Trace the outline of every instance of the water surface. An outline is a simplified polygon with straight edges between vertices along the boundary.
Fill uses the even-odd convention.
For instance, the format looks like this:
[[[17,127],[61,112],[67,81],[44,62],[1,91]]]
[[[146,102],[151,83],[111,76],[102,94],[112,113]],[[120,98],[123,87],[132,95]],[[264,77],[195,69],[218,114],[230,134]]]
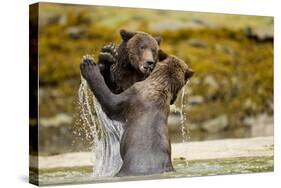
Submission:
[[[182,158],[174,159],[173,164],[176,172],[172,172],[147,176],[143,176],[117,177],[94,177],[92,172],[93,168],[92,166],[83,166],[79,167],[65,168],[43,169],[39,171],[39,184],[42,185],[67,184],[88,183],[108,182],[119,181],[141,180],[148,179],[161,179],[165,178],[188,177],[201,176],[212,175],[235,174],[248,173],[265,172],[269,172],[273,171],[274,167],[273,157],[243,157],[239,158],[220,159],[204,160],[200,160],[188,161]],[[31,180],[36,177],[31,174]]]

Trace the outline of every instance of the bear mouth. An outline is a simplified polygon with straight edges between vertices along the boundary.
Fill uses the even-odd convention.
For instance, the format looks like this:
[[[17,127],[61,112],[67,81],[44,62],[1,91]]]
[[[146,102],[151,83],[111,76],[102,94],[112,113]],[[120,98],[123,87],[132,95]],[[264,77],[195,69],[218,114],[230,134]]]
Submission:
[[[147,66],[141,66],[140,69],[141,73],[145,75],[143,76],[149,76],[152,71],[152,68]]]

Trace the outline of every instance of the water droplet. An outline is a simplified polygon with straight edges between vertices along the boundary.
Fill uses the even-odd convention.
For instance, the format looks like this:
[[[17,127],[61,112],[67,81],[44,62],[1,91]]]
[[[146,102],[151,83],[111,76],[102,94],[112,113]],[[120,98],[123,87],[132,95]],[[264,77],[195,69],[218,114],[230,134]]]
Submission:
[[[181,113],[180,111],[181,117],[181,128],[182,142],[185,142],[189,140],[190,138],[189,130],[187,126],[186,128],[187,123],[186,122],[187,119],[185,109],[186,108],[185,103],[185,97],[186,93],[185,90],[186,92],[185,85],[182,89],[181,94]]]

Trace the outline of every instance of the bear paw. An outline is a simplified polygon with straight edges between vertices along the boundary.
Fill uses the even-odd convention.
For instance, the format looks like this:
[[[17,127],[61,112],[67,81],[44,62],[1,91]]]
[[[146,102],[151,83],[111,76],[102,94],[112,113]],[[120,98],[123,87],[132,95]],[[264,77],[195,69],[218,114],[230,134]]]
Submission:
[[[82,61],[81,59],[80,69],[82,76],[88,81],[92,78],[95,73],[95,71],[98,71],[98,67],[96,63],[92,57],[93,56],[88,55],[84,55],[86,56],[83,56]]]
[[[99,61],[102,62],[107,62],[111,64],[113,64],[117,62],[117,58],[118,54],[116,46],[112,43],[109,44],[104,46],[103,46],[99,54]]]

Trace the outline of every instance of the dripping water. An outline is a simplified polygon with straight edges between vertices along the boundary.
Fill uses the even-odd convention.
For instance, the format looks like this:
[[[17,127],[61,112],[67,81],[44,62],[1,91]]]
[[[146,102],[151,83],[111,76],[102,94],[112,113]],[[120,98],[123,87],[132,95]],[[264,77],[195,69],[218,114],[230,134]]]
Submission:
[[[86,80],[81,77],[81,82],[78,94],[79,98],[81,126],[83,126],[85,130],[90,130],[87,137],[91,137],[92,148],[91,148],[93,155],[92,159],[93,165],[93,176],[114,176],[120,169],[123,163],[120,154],[120,143],[121,137],[123,133],[123,128],[122,123],[109,119],[102,109],[100,105],[92,93],[89,88]],[[180,102],[181,107],[180,111],[181,129],[182,142],[185,142],[189,140],[189,132],[186,121],[185,102],[186,91],[185,86],[182,88]]]
[[[120,122],[109,119],[102,109],[100,105],[90,90],[87,83],[85,79],[81,77],[81,82],[78,95],[79,96],[80,114],[80,118],[82,121],[82,126],[86,126],[90,131],[91,136],[92,140],[92,151],[93,155],[92,159],[93,165],[93,176],[114,176],[118,172],[122,165],[122,160],[120,154],[120,141],[123,130],[122,124]]]
[[[186,85],[184,86],[183,87],[181,91],[181,96],[180,103],[181,107],[180,111],[181,129],[182,142],[187,142],[190,138],[190,136],[189,129],[188,129],[186,120],[187,116],[185,109],[186,105],[185,99],[186,95]]]

